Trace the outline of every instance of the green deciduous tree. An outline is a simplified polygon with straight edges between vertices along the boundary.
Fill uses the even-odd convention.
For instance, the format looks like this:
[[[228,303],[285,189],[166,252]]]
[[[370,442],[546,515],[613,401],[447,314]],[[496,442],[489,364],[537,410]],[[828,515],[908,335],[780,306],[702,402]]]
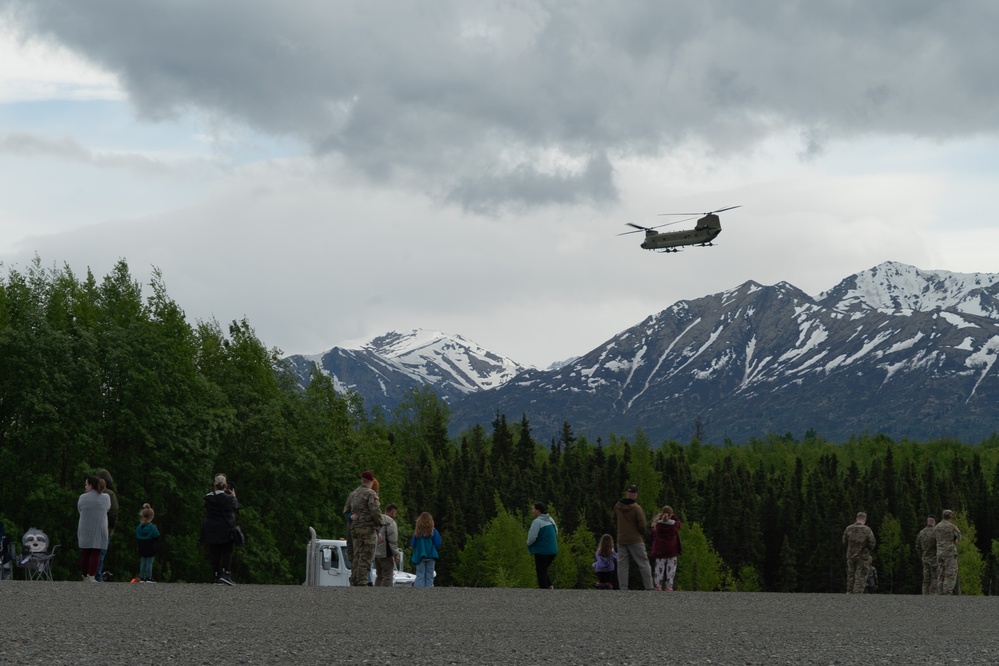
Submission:
[[[678,559],[678,566],[675,582],[675,589],[693,591],[716,591],[721,589],[726,580],[728,573],[722,558],[713,547],[699,523],[693,522],[686,526],[682,537],[683,553]]]
[[[961,595],[983,595],[983,578],[986,572],[986,565],[981,553],[976,544],[977,533],[974,525],[963,512],[955,512],[952,521],[961,532],[961,539],[958,544],[958,578]]]
[[[469,539],[459,555],[459,561],[454,573],[454,580],[460,585],[476,587],[515,587],[528,588],[537,586],[533,559],[527,549],[526,543],[528,531],[523,519],[507,512],[497,497],[496,515],[486,526],[481,535]]]
[[[896,588],[896,580],[905,570],[912,557],[912,548],[904,539],[900,523],[892,514],[888,514],[882,522],[878,534],[877,563],[880,568],[879,585],[891,594]]]

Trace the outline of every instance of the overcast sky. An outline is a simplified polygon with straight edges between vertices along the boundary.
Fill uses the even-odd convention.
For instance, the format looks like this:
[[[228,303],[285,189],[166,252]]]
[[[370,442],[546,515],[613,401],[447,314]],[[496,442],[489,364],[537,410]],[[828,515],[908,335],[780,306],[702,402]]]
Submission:
[[[140,282],[161,268],[168,291],[192,319],[248,319],[264,342],[289,354],[322,352],[340,342],[413,327],[456,333],[521,363],[542,366],[580,354],[677,301],[715,293],[751,280],[766,284],[787,281],[814,295],[859,271],[888,260],[955,272],[998,272],[995,192],[999,174],[999,3],[924,0],[809,2],[409,2],[285,0],[140,3],[130,0],[0,0],[0,258],[5,272],[32,260],[103,276],[122,257]],[[617,236],[628,222],[649,226],[665,221],[656,214],[733,207],[715,246],[662,255],[640,249],[641,235]]]

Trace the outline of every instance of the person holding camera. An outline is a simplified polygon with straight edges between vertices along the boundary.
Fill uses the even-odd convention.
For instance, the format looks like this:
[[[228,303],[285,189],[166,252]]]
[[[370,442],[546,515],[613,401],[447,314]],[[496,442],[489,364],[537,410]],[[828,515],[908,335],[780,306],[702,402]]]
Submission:
[[[235,584],[231,577],[231,563],[234,545],[232,533],[236,523],[236,513],[240,507],[236,494],[235,486],[229,483],[225,474],[215,474],[213,490],[204,496],[205,514],[198,540],[208,546],[210,562],[213,568],[213,583],[233,586]]]

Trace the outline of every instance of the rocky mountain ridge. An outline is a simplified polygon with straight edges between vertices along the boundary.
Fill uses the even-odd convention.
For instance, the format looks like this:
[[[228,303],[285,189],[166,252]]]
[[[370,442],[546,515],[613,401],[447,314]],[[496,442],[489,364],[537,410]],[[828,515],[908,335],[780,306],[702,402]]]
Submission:
[[[974,442],[989,436],[999,415],[999,382],[992,370],[999,351],[999,275],[927,271],[890,261],[847,278],[814,298],[785,281],[768,287],[751,281],[728,291],[678,303],[625,330],[583,356],[548,370],[524,368],[472,345],[449,347],[443,342],[428,356],[401,354],[412,361],[408,372],[385,361],[388,340],[351,353],[374,355],[353,357],[355,376],[379,375],[378,391],[401,386],[404,380],[389,370],[433,386],[451,403],[456,433],[476,423],[488,424],[498,411],[515,420],[526,412],[540,440],[559,433],[563,420],[592,439],[613,433],[630,436],[639,428],[653,440],[690,441],[697,421],[707,442],[739,441],[773,432],[801,435],[810,428],[834,442],[865,432],[920,439],[952,437]],[[483,382],[488,375],[491,387],[451,378],[474,366]],[[343,381],[339,366],[326,358],[349,353],[335,348],[323,356],[323,368]],[[357,380],[352,386],[370,402],[378,393]],[[466,359],[474,349],[475,364]]]

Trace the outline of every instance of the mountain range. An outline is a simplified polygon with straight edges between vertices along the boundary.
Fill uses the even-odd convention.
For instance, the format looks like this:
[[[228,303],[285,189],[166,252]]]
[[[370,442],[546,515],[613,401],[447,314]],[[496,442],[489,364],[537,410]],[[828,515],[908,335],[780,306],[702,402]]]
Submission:
[[[419,330],[338,346],[319,356],[289,356],[289,365],[305,382],[313,365],[332,376],[338,389],[358,391],[369,408],[375,404],[391,409],[410,388],[429,384],[451,407],[455,434],[477,423],[488,425],[498,412],[515,421],[526,413],[540,441],[560,433],[563,421],[592,440],[612,434],[631,436],[639,429],[655,442],[673,439],[687,443],[697,432],[706,442],[743,441],[772,432],[800,437],[810,430],[834,442],[865,433],[920,440],[948,437],[977,443],[993,434],[999,415],[999,378],[991,371],[999,353],[999,275],[924,270],[891,261],[848,277],[829,290],[812,297],[785,281],[769,286],[750,281],[721,293],[679,302],[625,330],[583,356],[543,369],[524,367],[458,336]]]

